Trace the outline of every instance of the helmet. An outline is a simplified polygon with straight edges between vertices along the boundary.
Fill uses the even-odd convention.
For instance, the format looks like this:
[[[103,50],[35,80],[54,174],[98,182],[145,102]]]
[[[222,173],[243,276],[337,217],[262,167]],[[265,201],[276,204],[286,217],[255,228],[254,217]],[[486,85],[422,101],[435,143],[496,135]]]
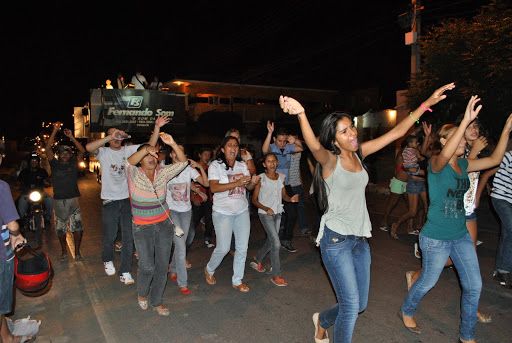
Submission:
[[[53,274],[50,260],[47,254],[43,252],[37,252],[27,245],[26,245],[18,252],[16,252],[14,260],[14,267],[15,285],[25,296],[39,296],[46,293],[51,287],[51,281]]]

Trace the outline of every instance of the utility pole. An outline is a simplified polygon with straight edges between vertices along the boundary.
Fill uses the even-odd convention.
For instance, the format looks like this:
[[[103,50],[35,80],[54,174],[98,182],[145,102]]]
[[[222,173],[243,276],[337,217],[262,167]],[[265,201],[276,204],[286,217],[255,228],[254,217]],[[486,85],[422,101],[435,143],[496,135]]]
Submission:
[[[411,31],[405,34],[405,44],[411,46],[411,80],[414,79],[415,75],[419,72],[420,68],[420,49],[418,41],[420,36],[421,28],[421,16],[420,14],[424,7],[420,5],[421,0],[411,0],[410,24]]]

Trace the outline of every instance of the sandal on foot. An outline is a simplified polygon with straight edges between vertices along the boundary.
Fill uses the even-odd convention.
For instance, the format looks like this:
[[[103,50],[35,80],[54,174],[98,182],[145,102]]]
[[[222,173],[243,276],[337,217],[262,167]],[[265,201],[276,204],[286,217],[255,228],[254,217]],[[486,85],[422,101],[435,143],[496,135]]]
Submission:
[[[138,303],[139,307],[143,310],[147,310],[148,308],[148,302],[147,297],[138,297]]]
[[[153,307],[153,310],[157,312],[158,315],[163,316],[168,316],[170,315],[170,311],[167,307],[163,305],[158,305],[160,306]]]
[[[492,317],[490,314],[486,314],[479,311],[477,311],[477,316],[478,322],[486,324],[492,322]]]
[[[214,275],[213,275],[208,272],[206,267],[205,266],[204,273],[206,282],[210,285],[214,285],[216,284],[216,280]]]
[[[233,285],[232,287],[243,293],[246,293],[250,291],[249,285],[242,283],[238,285]]]

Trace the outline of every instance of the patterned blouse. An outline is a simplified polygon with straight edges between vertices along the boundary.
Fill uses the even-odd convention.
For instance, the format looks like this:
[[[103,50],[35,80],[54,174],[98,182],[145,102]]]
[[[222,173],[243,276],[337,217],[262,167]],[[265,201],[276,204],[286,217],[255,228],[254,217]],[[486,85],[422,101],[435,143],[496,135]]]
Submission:
[[[153,182],[151,182],[142,169],[127,163],[127,175],[133,221],[137,225],[147,225],[154,224],[167,220],[169,213],[169,209],[166,200],[166,186],[169,180],[178,175],[188,164],[188,162],[179,162],[163,166],[157,166]]]

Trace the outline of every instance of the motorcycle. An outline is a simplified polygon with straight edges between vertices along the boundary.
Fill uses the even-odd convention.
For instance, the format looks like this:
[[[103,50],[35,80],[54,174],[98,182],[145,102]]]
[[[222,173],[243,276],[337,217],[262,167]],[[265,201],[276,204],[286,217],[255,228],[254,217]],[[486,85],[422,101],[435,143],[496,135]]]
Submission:
[[[42,232],[45,228],[46,225],[44,217],[45,208],[44,207],[44,192],[35,188],[29,189],[27,203],[28,201],[28,208],[26,213],[23,219],[24,227],[25,233],[24,231],[25,236],[33,235],[37,244],[37,246],[41,246],[42,242]]]

